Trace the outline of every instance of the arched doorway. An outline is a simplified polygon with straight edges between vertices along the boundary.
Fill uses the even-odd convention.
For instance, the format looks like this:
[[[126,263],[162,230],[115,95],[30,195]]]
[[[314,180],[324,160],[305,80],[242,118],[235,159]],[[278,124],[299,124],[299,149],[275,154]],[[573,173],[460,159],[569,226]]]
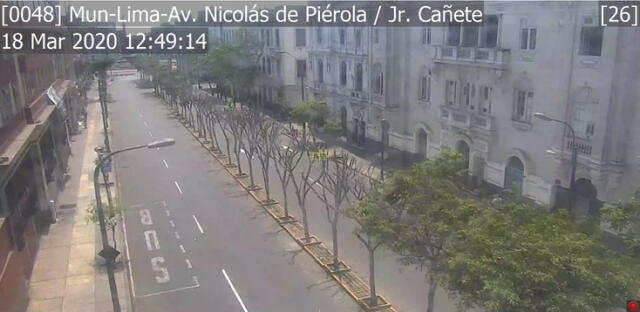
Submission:
[[[456,151],[461,154],[464,158],[464,168],[467,169],[469,168],[469,158],[470,150],[469,146],[466,142],[461,140],[456,145]]]
[[[420,161],[421,160],[425,160],[427,156],[427,150],[428,136],[425,130],[421,128],[418,132],[416,136],[416,153],[418,156]]]
[[[573,215],[576,220],[578,220],[596,217],[599,215],[599,210],[602,204],[597,198],[597,190],[590,180],[583,178],[576,180],[574,187],[575,189],[575,195],[573,209]]]
[[[524,170],[524,166],[521,160],[517,156],[513,156],[509,158],[509,159],[505,168],[504,189],[510,190],[516,194],[521,195],[523,190]]]

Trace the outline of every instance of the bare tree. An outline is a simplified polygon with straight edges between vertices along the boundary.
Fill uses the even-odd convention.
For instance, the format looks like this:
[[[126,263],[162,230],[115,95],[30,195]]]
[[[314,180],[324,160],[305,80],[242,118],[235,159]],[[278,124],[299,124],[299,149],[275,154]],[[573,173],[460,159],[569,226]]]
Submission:
[[[207,110],[205,112],[205,118],[206,128],[212,143],[212,149],[215,153],[220,151],[220,145],[218,139],[216,127],[217,120],[220,113],[215,107],[212,103],[209,103]]]
[[[340,269],[338,241],[338,227],[340,219],[344,214],[343,204],[349,195],[352,187],[358,174],[355,158],[345,153],[337,154],[330,155],[320,154],[316,156],[321,163],[321,173],[318,179],[319,187],[313,187],[312,190],[321,200],[324,203],[328,221],[331,225],[333,246],[333,266],[336,271]]]
[[[231,127],[229,126],[229,122],[231,118],[227,115],[231,114],[226,106],[225,108],[218,112],[218,114],[214,114],[213,116],[221,128],[221,132],[225,140],[226,147],[227,153],[227,158],[228,160],[226,166],[231,167],[235,166],[232,161],[231,147],[230,140]]]
[[[315,184],[319,181],[311,179],[312,170],[315,166],[318,159],[316,157],[319,147],[309,131],[304,131],[300,132],[296,131],[296,135],[292,136],[293,147],[301,150],[304,156],[305,162],[299,172],[290,172],[291,180],[292,184],[293,184],[297,201],[302,214],[304,230],[304,240],[309,243],[311,236],[310,235],[308,217],[308,211],[306,205],[306,200],[309,193]]]
[[[226,110],[225,118],[226,116],[226,125],[229,129],[231,134],[233,137],[233,151],[236,159],[238,171],[237,177],[241,177],[245,175],[242,170],[240,158],[242,148],[243,130],[243,126],[240,124],[244,121],[240,116],[241,113],[235,108],[231,107]]]
[[[280,134],[282,130],[279,122],[272,119],[265,119],[261,125],[259,131],[260,132],[257,144],[257,156],[261,164],[262,175],[264,183],[264,187],[267,198],[265,203],[270,204],[275,202],[271,199],[269,177],[271,160],[275,159],[275,149],[278,149],[280,144]]]
[[[255,184],[253,168],[253,160],[254,156],[258,151],[258,146],[260,142],[261,132],[263,125],[266,121],[265,116],[256,109],[254,109],[247,107],[241,107],[239,110],[239,117],[242,121],[240,123],[241,130],[243,135],[246,140],[240,139],[241,146],[248,161],[250,181],[250,188],[254,190],[260,188]]]
[[[289,220],[288,197],[288,192],[287,190],[293,175],[301,160],[304,154],[302,149],[297,148],[291,144],[288,146],[282,145],[280,140],[278,140],[273,142],[273,156],[275,160],[274,166],[282,187],[283,199],[284,215],[282,219]],[[296,131],[290,126],[283,129],[281,133],[283,136],[289,139],[288,141],[295,144],[293,138],[296,134]]]

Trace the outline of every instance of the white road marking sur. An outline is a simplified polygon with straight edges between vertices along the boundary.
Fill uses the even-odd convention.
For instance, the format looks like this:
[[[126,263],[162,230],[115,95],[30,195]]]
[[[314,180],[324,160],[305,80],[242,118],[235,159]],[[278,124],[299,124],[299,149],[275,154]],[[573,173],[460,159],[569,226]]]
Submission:
[[[238,293],[235,288],[232,282],[224,269],[222,269],[222,272],[229,285],[233,292],[236,298],[240,304],[244,312],[248,312],[247,308],[246,307]]]
[[[155,230],[148,230],[143,233],[145,238],[146,244],[148,251],[157,250],[159,250],[159,242],[157,236],[157,234]]]
[[[172,227],[175,227],[175,224],[173,220],[170,220],[169,222]]]
[[[166,168],[168,168],[168,162],[167,164],[166,160],[163,159],[163,163]]]
[[[146,126],[144,127],[148,127],[148,125],[146,121],[143,121],[143,124]]]
[[[188,268],[191,269],[192,269],[192,265],[189,259],[186,259],[185,261]]]
[[[180,194],[183,194],[183,192],[180,186],[177,181],[174,181],[174,183]]]
[[[163,207],[165,207],[166,209],[167,205],[166,201],[162,201],[161,204],[162,202]]]
[[[165,211],[165,212],[168,217],[170,216],[170,212],[167,208]]]
[[[148,135],[151,137],[153,137],[153,133],[152,135],[151,131],[148,131]]]
[[[153,225],[152,219],[151,217],[150,210],[148,209],[141,209],[139,212],[140,216],[140,220],[143,225]]]
[[[143,114],[141,113],[139,113],[139,115],[142,119],[143,118]]]
[[[175,235],[176,239],[180,239],[180,236],[178,232],[174,232],[174,237]]]
[[[195,215],[192,215],[193,218],[201,234],[205,234],[204,233],[203,229]]]
[[[240,151],[242,153],[246,153],[244,149],[241,148]]]
[[[186,251],[183,245],[181,243],[179,246],[179,250],[180,249],[182,253],[186,253]]]

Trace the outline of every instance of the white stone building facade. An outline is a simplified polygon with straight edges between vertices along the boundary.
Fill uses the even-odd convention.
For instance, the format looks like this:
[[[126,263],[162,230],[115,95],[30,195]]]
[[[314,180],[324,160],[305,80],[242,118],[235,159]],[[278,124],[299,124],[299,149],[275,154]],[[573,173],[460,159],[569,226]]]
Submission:
[[[353,137],[364,134],[367,138],[377,141],[384,135],[391,147],[426,157],[432,157],[444,149],[457,150],[467,156],[470,173],[478,183],[493,187],[511,189],[542,204],[559,205],[570,182],[572,145],[579,151],[576,181],[576,208],[583,214],[596,211],[601,202],[623,198],[640,186],[640,70],[637,59],[640,55],[640,31],[636,28],[599,27],[597,2],[487,2],[485,6],[485,22],[481,27],[343,28],[337,27],[311,28],[309,39],[308,85],[315,98],[327,99],[337,119],[343,122]],[[534,117],[535,112],[569,123],[575,130],[577,139],[573,144],[569,131],[560,123],[541,120]],[[388,125],[388,133],[381,133],[383,121]]]

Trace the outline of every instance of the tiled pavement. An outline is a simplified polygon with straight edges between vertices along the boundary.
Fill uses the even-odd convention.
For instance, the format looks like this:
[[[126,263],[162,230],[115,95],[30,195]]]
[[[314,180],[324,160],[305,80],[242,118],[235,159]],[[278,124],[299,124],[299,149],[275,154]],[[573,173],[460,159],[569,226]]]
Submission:
[[[41,243],[32,274],[30,284],[28,312],[59,312],[93,312],[112,311],[111,300],[104,262],[96,253],[102,248],[97,226],[86,221],[86,209],[92,203],[94,196],[92,177],[95,156],[94,147],[102,144],[102,126],[98,101],[93,100],[88,106],[89,120],[88,128],[74,137],[71,145],[73,154],[69,160],[70,178],[63,191],[59,194],[57,205],[70,208],[59,209],[57,220],[41,238]],[[124,265],[120,264],[115,271],[122,311],[131,311],[128,287]],[[98,95],[94,92],[88,95],[94,98]],[[119,240],[123,239],[121,234]]]

